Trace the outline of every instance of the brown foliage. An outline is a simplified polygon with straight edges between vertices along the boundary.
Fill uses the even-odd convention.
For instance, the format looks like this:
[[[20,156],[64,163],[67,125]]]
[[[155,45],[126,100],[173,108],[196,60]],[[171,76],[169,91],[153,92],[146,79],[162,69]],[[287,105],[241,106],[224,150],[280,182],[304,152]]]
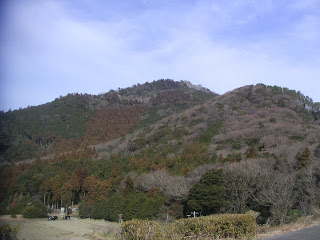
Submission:
[[[309,149],[308,148],[307,146],[299,157],[298,160],[298,168],[302,168],[307,167],[310,163],[310,157],[311,153]]]
[[[147,197],[152,198],[159,196],[161,193],[161,192],[160,188],[156,187],[153,187],[149,189],[147,193]]]
[[[96,117],[92,118],[87,124],[87,128],[83,138],[85,141],[91,144],[95,144],[112,140],[118,138],[127,133],[139,122],[141,115],[148,109],[143,106],[134,106],[134,107],[119,109],[104,109],[98,110]]]
[[[85,199],[88,203],[90,205],[106,197],[109,190],[110,192],[110,186],[108,181],[101,181],[95,176],[88,176],[90,177],[86,177],[86,178],[83,185],[83,189],[86,193]]]
[[[84,181],[87,175],[88,171],[88,170],[79,166],[74,172],[71,177],[70,182],[71,186],[71,190],[79,192],[82,189]]]

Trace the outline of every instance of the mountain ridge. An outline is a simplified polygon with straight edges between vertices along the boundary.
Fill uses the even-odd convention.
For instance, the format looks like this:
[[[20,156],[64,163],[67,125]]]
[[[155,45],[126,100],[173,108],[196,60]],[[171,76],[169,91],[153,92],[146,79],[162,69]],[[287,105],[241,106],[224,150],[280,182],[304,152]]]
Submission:
[[[79,94],[69,94],[46,104],[5,113],[0,114],[1,124],[1,153],[5,152],[9,149],[8,142],[16,146],[9,157],[17,160],[23,152],[29,152],[21,158],[36,157],[35,152],[44,150],[51,146],[53,142],[63,142],[52,151],[72,150],[85,141],[92,143],[99,141],[99,137],[95,140],[86,129],[91,126],[97,126],[99,123],[105,125],[111,124],[111,129],[119,129],[119,122],[109,117],[118,114],[118,119],[133,119],[138,117],[149,108],[161,110],[167,104],[175,105],[174,109],[186,107],[199,103],[213,94],[206,89],[202,94],[197,94],[202,90],[195,90],[182,81],[178,82],[168,79],[163,79],[149,83],[135,85],[129,88],[114,90],[99,95]],[[137,118],[131,125],[124,120],[122,127],[125,125],[131,128],[135,125],[138,120]],[[100,134],[100,141],[111,139]],[[27,144],[20,149],[19,144]],[[37,146],[37,150],[32,144],[34,141]],[[70,141],[70,139],[78,139],[78,142],[74,141]],[[104,131],[103,126],[100,126],[100,131]],[[109,120],[105,120],[106,116],[110,118]]]
[[[103,155],[118,154],[126,148],[137,149],[134,137],[126,136],[132,130],[146,127],[150,124],[155,124],[169,116],[184,112],[193,111],[192,108],[199,108],[199,103],[208,112],[215,108],[208,103],[216,100],[218,111],[214,110],[216,114],[221,114],[225,104],[228,110],[236,111],[242,115],[253,114],[253,112],[247,113],[248,104],[255,105],[264,104],[267,100],[270,108],[272,104],[277,107],[290,108],[292,112],[298,110],[311,114],[315,119],[319,119],[319,109],[320,103],[314,103],[311,99],[296,91],[274,86],[266,86],[262,84],[244,86],[221,95],[216,94],[205,88],[193,85],[187,81],[176,82],[170,79],[162,79],[151,83],[138,84],[129,88],[114,90],[99,95],[77,94],[70,94],[47,104],[15,111],[20,112],[33,110],[37,113],[36,117],[38,121],[32,124],[39,126],[43,125],[41,130],[44,134],[28,132],[22,129],[30,127],[30,122],[27,117],[22,116],[20,122],[26,121],[28,125],[22,126],[15,133],[20,139],[20,146],[26,141],[26,144],[35,143],[29,152],[36,152],[34,145],[42,149],[42,154],[38,154],[33,157],[44,157],[54,152],[59,155],[60,153],[73,151],[86,146],[95,147],[98,152],[109,152]],[[191,131],[192,137],[186,137],[192,142],[196,135],[208,126],[208,116],[203,115],[201,120],[197,113],[192,113],[198,115],[198,119],[188,115],[191,120],[190,124],[196,129]],[[1,145],[2,161],[7,160],[3,156],[9,147],[5,145],[8,138],[5,132],[9,130],[2,126],[8,125],[8,121],[3,120],[5,114],[1,114]],[[60,111],[74,112],[76,120],[72,119],[69,114],[59,114]],[[126,137],[124,141],[128,146],[119,142],[121,137]],[[55,127],[55,119],[63,123]],[[270,96],[268,100],[264,95],[267,91]],[[50,116],[49,111],[46,106],[52,107]],[[26,156],[16,160],[30,159]],[[54,141],[59,143],[52,147]],[[242,106],[236,106],[236,101]],[[126,119],[132,119],[130,124]],[[197,126],[202,121],[202,126]],[[174,131],[173,126],[169,131]],[[49,133],[56,130],[55,134]],[[271,93],[274,99],[270,99]],[[45,151],[50,148],[51,152]],[[114,119],[109,118],[116,115]],[[50,130],[45,132],[46,128]],[[122,124],[121,119],[124,119]],[[71,121],[76,121],[76,124]]]

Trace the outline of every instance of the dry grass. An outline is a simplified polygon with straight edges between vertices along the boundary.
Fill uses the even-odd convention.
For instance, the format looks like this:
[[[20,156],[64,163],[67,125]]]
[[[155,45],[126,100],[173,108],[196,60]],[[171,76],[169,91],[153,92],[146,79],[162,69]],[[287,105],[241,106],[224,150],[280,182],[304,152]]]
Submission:
[[[4,224],[19,225],[21,230],[18,233],[18,239],[33,240],[51,240],[55,239],[64,240],[80,240],[103,239],[116,240],[119,232],[119,224],[115,223],[108,222],[103,220],[81,219],[61,220],[53,221],[49,221],[46,219],[25,219],[18,215],[17,218],[10,218],[10,216],[0,216],[0,225]]]

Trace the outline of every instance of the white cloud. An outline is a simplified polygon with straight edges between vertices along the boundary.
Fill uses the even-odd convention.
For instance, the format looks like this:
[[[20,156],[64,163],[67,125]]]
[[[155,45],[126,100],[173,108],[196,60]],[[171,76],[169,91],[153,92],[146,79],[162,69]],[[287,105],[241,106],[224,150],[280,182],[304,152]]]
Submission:
[[[94,14],[89,15],[62,2],[46,1],[16,4],[8,22],[10,29],[2,47],[4,54],[2,58],[6,69],[5,74],[6,98],[14,108],[21,106],[34,105],[52,100],[56,97],[72,92],[100,93],[108,90],[163,78],[184,79],[207,87],[216,92],[223,93],[243,85],[263,82],[267,84],[286,86],[303,92],[320,102],[319,96],[314,89],[319,88],[319,48],[315,48],[319,43],[319,15],[309,13],[310,6],[291,6],[291,9],[300,8],[300,16],[291,22],[286,20],[295,15],[289,12],[272,21],[283,25],[269,29],[268,17],[276,15],[283,6],[278,6],[276,1],[266,1],[264,5],[259,1],[238,1],[227,2],[207,1],[200,1],[196,4],[184,7],[180,12],[178,6],[172,8],[148,8],[135,14],[117,13],[119,16],[106,20],[102,18],[93,18]],[[19,100],[17,96],[24,94],[24,101]],[[13,98],[17,98],[15,105]],[[265,25],[266,29],[259,28]],[[150,1],[147,5],[153,5]]]

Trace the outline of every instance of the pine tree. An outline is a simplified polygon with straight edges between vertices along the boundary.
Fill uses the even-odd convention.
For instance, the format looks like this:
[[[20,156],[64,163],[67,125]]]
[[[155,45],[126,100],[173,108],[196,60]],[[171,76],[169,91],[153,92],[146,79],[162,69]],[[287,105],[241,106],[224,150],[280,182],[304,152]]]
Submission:
[[[224,178],[222,169],[216,170],[218,169],[213,169],[208,172],[202,176],[199,182],[193,186],[189,192],[187,205],[188,205],[190,211],[198,211],[205,215],[219,212],[220,208],[225,204],[224,191]]]
[[[125,183],[124,197],[125,196],[126,196],[132,193],[133,193],[134,188],[134,184],[132,179],[129,177],[127,177],[127,178],[124,183]]]

